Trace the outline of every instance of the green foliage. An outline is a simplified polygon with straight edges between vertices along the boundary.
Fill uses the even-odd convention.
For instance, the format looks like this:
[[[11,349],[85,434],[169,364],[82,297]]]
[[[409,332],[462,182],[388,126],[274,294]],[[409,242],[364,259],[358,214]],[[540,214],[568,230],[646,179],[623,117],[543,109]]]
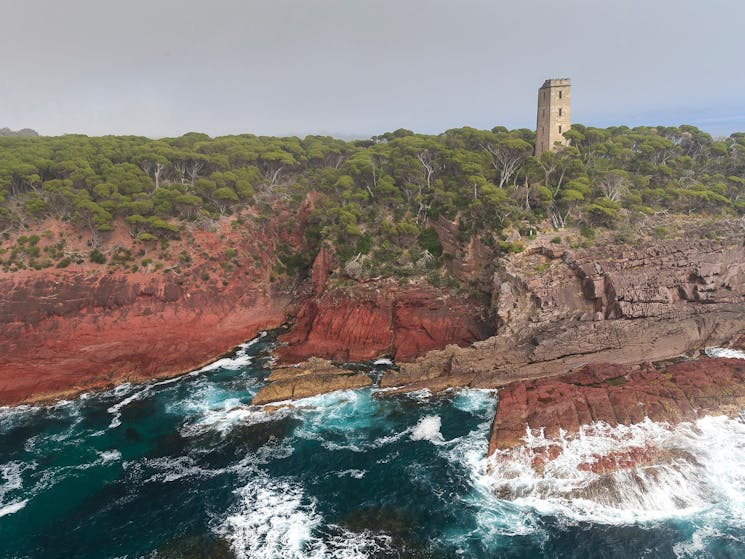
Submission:
[[[620,229],[637,215],[661,211],[718,217],[745,215],[745,133],[716,140],[692,126],[591,128],[576,123],[566,135],[571,146],[533,157],[534,134],[528,130],[458,128],[430,136],[401,129],[369,139],[349,142],[322,136],[275,138],[246,134],[213,138],[197,132],[158,140],[129,136],[0,137],[0,228],[8,238],[48,216],[73,223],[97,246],[105,246],[110,231],[122,220],[143,245],[176,238],[191,227],[206,227],[222,216],[235,215],[243,227],[264,227],[274,215],[299,215],[301,207],[308,209],[302,247],[278,251],[278,274],[304,273],[322,242],[333,247],[342,263],[362,255],[367,274],[414,274],[442,264],[443,248],[432,225],[435,220],[457,221],[455,240],[463,244],[475,237],[505,253],[519,250],[519,245],[501,241],[507,228],[526,232],[538,225],[619,228],[618,240],[632,238]],[[3,259],[3,269],[43,266],[48,258],[61,265],[63,251],[38,253],[21,239]],[[437,261],[420,265],[427,250]]]
[[[90,252],[89,256],[89,260],[94,263],[101,264],[105,264],[107,260],[105,256],[97,249],[95,249]]]
[[[507,241],[498,241],[497,244],[498,247],[502,252],[510,254],[511,253],[519,253],[524,251],[525,247],[520,243],[515,243]]]
[[[443,249],[442,245],[436,231],[432,227],[422,230],[418,239],[420,245],[426,250],[436,257],[440,257],[442,253]]]
[[[279,274],[285,274],[291,276],[297,276],[307,271],[310,267],[316,254],[304,250],[294,251],[291,247],[286,244],[281,244],[277,250],[277,263],[275,267],[275,272]]]

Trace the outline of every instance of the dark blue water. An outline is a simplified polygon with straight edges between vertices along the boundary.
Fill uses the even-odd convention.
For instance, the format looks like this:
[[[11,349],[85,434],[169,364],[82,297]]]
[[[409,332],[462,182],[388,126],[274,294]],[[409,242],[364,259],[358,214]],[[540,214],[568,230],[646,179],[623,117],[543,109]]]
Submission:
[[[599,428],[574,441],[560,441],[566,452],[540,477],[529,467],[532,450],[545,443],[539,435],[523,451],[489,464],[483,459],[497,394],[469,389],[434,398],[425,393],[383,398],[373,389],[341,392],[296,402],[293,407],[272,411],[247,406],[265,376],[271,337],[265,336],[212,367],[168,381],[122,387],[52,406],[0,410],[0,556],[53,558],[176,557],[322,558],[403,557],[421,558],[484,557],[745,557],[745,430],[740,422],[715,417],[673,430],[649,423],[621,432]],[[641,443],[659,444],[679,451],[665,468],[643,468],[605,480],[577,471],[576,463],[607,446]]]

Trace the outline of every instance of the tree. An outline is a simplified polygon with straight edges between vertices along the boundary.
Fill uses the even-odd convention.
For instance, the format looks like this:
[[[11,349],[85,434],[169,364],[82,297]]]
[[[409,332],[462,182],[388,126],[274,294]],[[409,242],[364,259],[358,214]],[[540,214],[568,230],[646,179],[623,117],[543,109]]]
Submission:
[[[598,183],[597,183],[603,195],[609,200],[613,202],[619,202],[623,196],[628,190],[628,172],[617,170],[604,172],[599,178]]]
[[[533,147],[527,142],[519,138],[507,137],[497,137],[493,141],[489,141],[482,147],[486,152],[490,154],[492,165],[499,175],[498,187],[503,188],[513,177],[531,154]]]

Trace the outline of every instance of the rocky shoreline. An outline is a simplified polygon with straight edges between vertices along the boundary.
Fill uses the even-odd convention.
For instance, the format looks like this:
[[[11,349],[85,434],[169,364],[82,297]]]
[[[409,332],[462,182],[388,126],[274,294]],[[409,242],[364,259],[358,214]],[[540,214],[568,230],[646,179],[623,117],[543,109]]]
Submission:
[[[262,404],[373,384],[369,376],[340,368],[332,363],[393,356],[399,366],[384,373],[379,384],[393,393],[427,388],[435,392],[456,387],[503,388],[489,451],[514,446],[528,427],[572,432],[591,421],[630,423],[646,416],[672,422],[696,417],[698,413],[729,413],[743,403],[741,365],[720,359],[695,361],[705,346],[743,347],[745,329],[745,248],[739,234],[717,239],[693,238],[574,250],[538,242],[523,253],[496,261],[488,307],[429,286],[384,280],[340,285],[329,280],[338,265],[325,249],[315,259],[309,280],[296,291],[268,281],[268,269],[258,270],[239,283],[201,288],[161,276],[116,273],[99,276],[70,272],[32,273],[1,278],[0,321],[0,405],[44,400],[117,383],[179,374],[270,327],[294,320],[276,353],[280,365],[253,403]],[[665,362],[682,356],[692,361],[667,367]]]
[[[581,427],[601,421],[611,426],[639,424],[647,418],[672,425],[697,419],[708,414],[735,417],[745,408],[745,360],[721,358],[709,359],[704,358],[657,368],[650,363],[630,371],[617,365],[602,364],[583,367],[579,371],[553,378],[514,382],[499,392],[499,404],[492,428],[489,446],[489,455],[497,451],[512,449],[521,445],[529,430],[539,432],[547,439],[570,438],[578,434]],[[629,467],[648,456],[642,452],[636,457],[626,457]],[[558,447],[552,452],[550,448],[540,465],[558,456]]]

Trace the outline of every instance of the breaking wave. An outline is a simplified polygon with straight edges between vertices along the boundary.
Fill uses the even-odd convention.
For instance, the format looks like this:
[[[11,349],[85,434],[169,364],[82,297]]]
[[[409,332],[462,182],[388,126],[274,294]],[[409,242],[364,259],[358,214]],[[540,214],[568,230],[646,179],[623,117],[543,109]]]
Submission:
[[[705,349],[705,353],[708,357],[715,358],[719,357],[724,358],[745,359],[745,352],[729,348],[710,347]]]
[[[333,525],[324,527],[322,516],[318,513],[314,499],[307,498],[301,486],[287,479],[273,479],[263,476],[258,476],[236,492],[238,502],[227,518],[218,526],[217,532],[229,541],[233,551],[238,559],[297,559],[314,558],[364,559],[373,552],[385,550],[390,542],[390,537],[367,532],[355,533]]]
[[[613,427],[602,423],[584,427],[576,437],[545,438],[541,433],[527,433],[523,445],[511,450],[498,451],[489,459],[479,464],[479,481],[494,495],[544,515],[559,515],[571,521],[610,524],[629,524],[698,515],[716,507],[745,502],[745,423],[725,417],[705,417],[693,423],[684,423],[674,427],[649,420],[634,425]],[[730,511],[738,519],[745,519],[745,510],[736,507]]]
[[[442,423],[440,416],[426,416],[419,421],[412,429],[410,435],[411,440],[416,441],[423,440],[427,440],[435,444],[441,444],[445,441],[440,430]]]

